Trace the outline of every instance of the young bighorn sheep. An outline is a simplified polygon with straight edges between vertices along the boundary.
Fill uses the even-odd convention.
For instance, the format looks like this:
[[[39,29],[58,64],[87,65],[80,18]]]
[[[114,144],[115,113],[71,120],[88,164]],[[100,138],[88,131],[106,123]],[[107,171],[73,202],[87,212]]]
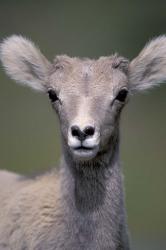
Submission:
[[[48,94],[53,108],[57,112],[61,126],[63,154],[59,170],[35,179],[26,179],[11,173],[2,171],[0,175],[0,249],[7,250],[70,250],[130,250],[128,236],[124,200],[122,171],[119,159],[119,122],[121,110],[131,94],[150,88],[157,84],[166,80],[166,36],[158,37],[150,42],[135,59],[130,62],[126,59],[115,55],[107,57],[102,57],[97,60],[73,58],[66,56],[57,56],[53,63],[49,62],[32,42],[20,36],[15,35],[4,40],[0,47],[0,57],[7,74],[15,80]]]

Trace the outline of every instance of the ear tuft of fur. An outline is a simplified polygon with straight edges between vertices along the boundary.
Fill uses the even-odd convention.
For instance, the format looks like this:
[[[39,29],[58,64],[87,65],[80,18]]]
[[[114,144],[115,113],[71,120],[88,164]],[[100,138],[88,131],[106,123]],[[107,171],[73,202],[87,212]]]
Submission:
[[[133,60],[131,62],[129,66],[129,79],[131,90],[132,91],[140,91],[148,89],[157,85],[158,84],[166,81],[166,35],[163,35],[156,38],[155,38],[148,43],[147,44],[138,56]]]
[[[34,43],[20,35],[14,35],[10,37],[5,39],[4,40],[0,45],[0,59],[5,69],[7,74],[13,79],[19,82],[19,83],[27,85],[37,90],[44,91],[45,89],[46,80],[50,66],[50,64],[40,51],[34,44]]]

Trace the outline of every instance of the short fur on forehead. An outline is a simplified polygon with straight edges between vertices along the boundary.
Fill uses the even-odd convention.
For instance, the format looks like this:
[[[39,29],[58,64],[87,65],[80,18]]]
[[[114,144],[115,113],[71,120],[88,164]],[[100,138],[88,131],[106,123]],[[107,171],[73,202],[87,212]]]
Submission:
[[[98,60],[99,67],[105,68],[107,72],[107,68],[109,71],[110,67],[111,67],[111,68],[116,70],[116,69],[121,71],[122,72],[127,75],[128,71],[129,64],[129,60],[121,56],[120,57],[117,53],[115,54],[114,54],[110,56],[104,57],[100,57]]]
[[[138,56],[129,63],[128,60],[117,55],[106,57],[101,57],[97,60],[86,59],[82,59],[74,57],[72,58],[65,55],[56,57],[52,65],[44,56],[36,45],[29,40],[21,36],[13,35],[3,41],[0,45],[0,59],[8,75],[13,79],[20,83],[25,84],[37,90],[47,91],[48,83],[47,81],[49,77],[56,69],[67,70],[73,78],[75,73],[77,74],[81,72],[82,65],[85,65],[86,62],[94,66],[96,75],[99,79],[101,73],[106,75],[112,73],[111,69],[117,70],[118,75],[118,70],[126,75],[128,79],[130,91],[134,92],[150,88],[162,82],[166,81],[166,36],[164,35],[154,39],[148,43]]]
[[[128,72],[129,60],[123,57],[119,56],[117,55],[119,54],[115,54],[113,55],[104,57],[100,57],[100,58],[96,60],[88,58],[68,57],[70,56],[64,55],[60,55],[55,57],[54,62],[54,68],[56,69],[60,69],[71,66],[74,67],[78,66],[78,63],[81,67],[81,64],[85,64],[85,63],[93,66],[97,64],[97,65],[99,69],[105,67],[106,70],[111,68],[120,70],[124,73],[127,74]]]

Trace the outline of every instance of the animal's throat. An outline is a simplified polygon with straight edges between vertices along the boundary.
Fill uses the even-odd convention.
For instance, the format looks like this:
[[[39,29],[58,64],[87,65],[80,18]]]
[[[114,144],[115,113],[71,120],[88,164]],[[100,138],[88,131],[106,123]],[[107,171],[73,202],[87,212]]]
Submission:
[[[92,173],[91,170],[87,169],[82,171],[80,169],[78,174],[77,172],[77,177],[75,180],[75,187],[74,191],[75,201],[76,208],[82,213],[86,213],[93,212],[100,208],[103,204],[105,199],[106,193],[106,178],[104,172],[98,169],[95,171],[94,169]]]
[[[114,177],[114,172],[116,172],[116,166],[115,162],[119,161],[119,148],[118,139],[114,145],[114,146],[105,151],[100,152],[95,158],[87,161],[75,161],[70,153],[67,146],[66,148],[64,144],[64,158],[66,170],[64,173],[69,173],[66,176],[66,180],[68,180],[68,187],[65,192],[69,192],[72,193],[72,197],[73,203],[75,207],[79,212],[83,214],[87,214],[92,213],[101,209],[102,210],[106,203],[109,198],[108,191],[112,181]]]

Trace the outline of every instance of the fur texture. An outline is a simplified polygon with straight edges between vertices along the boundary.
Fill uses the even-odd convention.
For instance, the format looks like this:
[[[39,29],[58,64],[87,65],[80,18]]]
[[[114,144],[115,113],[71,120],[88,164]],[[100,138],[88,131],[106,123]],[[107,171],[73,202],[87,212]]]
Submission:
[[[166,81],[166,36],[164,35],[159,37],[158,37],[149,42],[141,52],[130,64],[129,73],[129,77],[131,89],[131,91],[140,91],[148,89],[157,85],[158,84]]]
[[[19,82],[30,86],[37,90],[44,90],[44,87],[42,83],[47,81],[47,77],[50,65],[46,58],[42,55],[39,49],[35,47],[35,45],[31,41],[20,36],[13,35],[13,36],[4,40],[0,47],[0,57],[3,63],[6,70],[10,77]]]
[[[8,75],[12,78],[35,89],[42,90],[49,93],[53,108],[57,113],[61,124],[62,144],[63,153],[59,170],[51,172],[43,176],[32,179],[26,179],[18,175],[2,171],[0,173],[0,250],[7,250],[116,250],[130,250],[124,200],[122,171],[119,158],[119,124],[121,112],[128,98],[127,94],[152,87],[156,84],[166,79],[166,37],[162,36],[151,41],[131,63],[124,58],[116,55],[100,58],[96,60],[73,58],[66,56],[57,56],[52,64],[45,58],[32,42],[20,36],[13,36],[6,39],[0,46],[1,60]],[[95,133],[90,135],[82,142],[71,131],[72,125],[77,125],[82,132],[88,126],[93,126]],[[73,148],[73,144],[83,145],[84,142],[90,149],[81,150]]]

